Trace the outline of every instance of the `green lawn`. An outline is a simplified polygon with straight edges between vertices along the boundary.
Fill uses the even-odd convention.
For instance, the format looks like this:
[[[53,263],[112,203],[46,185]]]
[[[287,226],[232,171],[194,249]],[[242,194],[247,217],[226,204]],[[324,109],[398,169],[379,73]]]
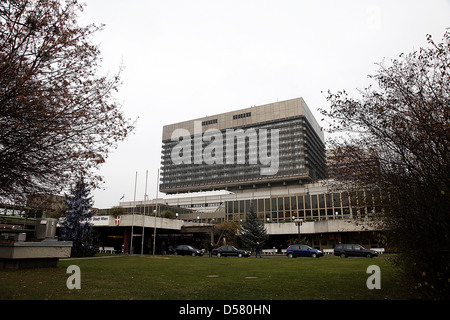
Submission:
[[[308,258],[289,259],[284,257],[258,259],[254,258],[227,258],[156,256],[127,256],[123,255],[109,258],[68,260],[60,261],[58,268],[18,270],[0,270],[0,299],[129,299],[140,300],[144,299],[219,300],[250,300],[341,299],[406,299],[399,274],[391,264],[388,258],[351,258],[345,259],[330,257],[316,259]],[[369,290],[366,285],[366,281],[369,276],[366,272],[368,265],[378,265],[381,270],[381,290]],[[68,290],[65,282],[69,276],[66,272],[68,265],[78,265],[81,271],[81,289]]]

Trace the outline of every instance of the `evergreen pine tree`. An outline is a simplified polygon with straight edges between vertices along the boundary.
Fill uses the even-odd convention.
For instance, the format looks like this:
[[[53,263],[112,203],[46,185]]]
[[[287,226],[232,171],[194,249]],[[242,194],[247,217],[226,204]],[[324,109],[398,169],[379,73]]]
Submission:
[[[256,213],[254,211],[252,206],[246,216],[246,220],[242,223],[241,228],[241,234],[240,236],[242,244],[244,248],[249,248],[251,249],[256,247],[258,241],[262,247],[268,239],[267,232],[264,225],[258,218]]]
[[[73,242],[72,252],[71,255],[79,257],[82,256],[93,256],[97,250],[94,244],[94,237],[92,225],[88,220],[93,216],[92,205],[92,198],[82,178],[72,191],[70,195],[66,195],[67,208],[64,221],[61,228],[60,237],[63,240]]]

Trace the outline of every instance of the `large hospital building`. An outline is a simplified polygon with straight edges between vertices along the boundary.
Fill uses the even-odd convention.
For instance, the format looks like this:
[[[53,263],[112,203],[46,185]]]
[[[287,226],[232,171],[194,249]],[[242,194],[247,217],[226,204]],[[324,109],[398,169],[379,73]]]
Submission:
[[[234,111],[167,125],[163,127],[160,191],[166,195],[158,199],[120,203],[130,213],[154,212],[157,204],[175,213],[178,220],[194,223],[215,223],[227,221],[242,222],[251,208],[257,213],[259,218],[264,222],[270,238],[268,246],[273,247],[286,246],[287,240],[298,237],[298,232],[309,239],[314,247],[322,249],[332,248],[338,242],[357,242],[372,248],[377,246],[378,230],[366,222],[377,209],[373,194],[362,191],[355,193],[333,190],[327,184],[327,163],[323,132],[303,99],[297,98]],[[294,222],[302,219],[301,228]]]
[[[302,98],[285,101],[268,104],[164,126],[163,137],[161,191],[169,194],[195,191],[256,189],[260,187],[303,184],[326,178],[324,136],[318,124]],[[181,157],[177,153],[179,148],[185,154]],[[184,139],[177,139],[175,135],[183,135]],[[178,162],[174,157],[180,158]]]

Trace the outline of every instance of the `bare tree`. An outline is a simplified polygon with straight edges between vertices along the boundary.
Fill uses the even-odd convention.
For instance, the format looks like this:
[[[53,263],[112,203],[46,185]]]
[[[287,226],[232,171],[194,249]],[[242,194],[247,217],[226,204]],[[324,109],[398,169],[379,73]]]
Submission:
[[[449,160],[450,148],[450,34],[447,30],[441,43],[436,43],[428,36],[429,47],[407,54],[403,54],[389,66],[381,63],[378,73],[370,77],[377,82],[377,89],[370,87],[360,91],[361,98],[352,98],[344,91],[328,94],[327,98],[330,103],[330,109],[321,111],[330,121],[330,132],[342,135],[331,139],[330,145],[335,151],[333,162],[335,178],[357,188],[377,189],[381,191],[384,211],[378,216],[389,234],[390,244],[401,251],[399,262],[421,294],[440,298],[449,296],[450,260],[450,164]]]
[[[75,0],[8,0],[0,2],[0,202],[21,201],[27,194],[40,193],[58,193],[74,184],[82,176],[92,187],[97,185],[103,178],[93,173],[105,160],[111,148],[124,139],[133,129],[133,123],[124,116],[112,95],[120,83],[120,71],[112,77],[98,76],[98,65],[100,61],[100,51],[91,41],[92,35],[102,28],[94,25],[78,26],[77,16],[84,8]]]

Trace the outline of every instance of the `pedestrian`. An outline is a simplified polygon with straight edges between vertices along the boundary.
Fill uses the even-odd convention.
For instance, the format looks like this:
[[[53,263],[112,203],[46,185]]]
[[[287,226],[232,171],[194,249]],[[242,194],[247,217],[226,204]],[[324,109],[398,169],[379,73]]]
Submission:
[[[260,258],[262,258],[261,253],[261,247],[259,242],[257,242],[255,250],[256,254],[256,259],[258,256],[258,254]]]
[[[161,254],[164,255],[166,254],[166,247],[165,242],[164,240],[161,244]]]
[[[213,244],[210,242],[208,246],[209,256],[210,257],[212,257]]]

